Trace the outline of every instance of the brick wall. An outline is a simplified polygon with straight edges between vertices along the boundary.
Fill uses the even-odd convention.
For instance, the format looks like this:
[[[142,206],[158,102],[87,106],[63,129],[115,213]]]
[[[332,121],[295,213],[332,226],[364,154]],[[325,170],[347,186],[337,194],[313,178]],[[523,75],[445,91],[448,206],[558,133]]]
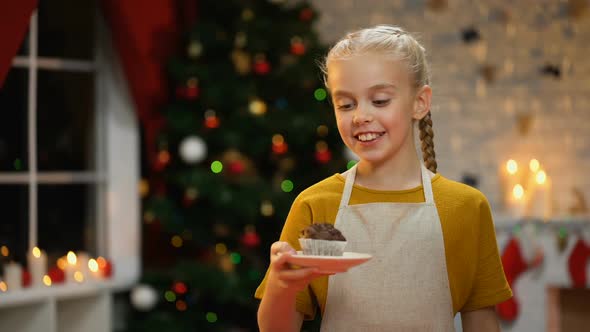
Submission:
[[[479,187],[490,201],[496,214],[501,210],[502,195],[499,183],[498,168],[510,157],[524,160],[533,156],[542,163],[552,181],[556,215],[563,216],[573,203],[572,189],[577,186],[590,199],[590,74],[590,9],[580,18],[574,19],[568,15],[567,1],[486,1],[450,0],[446,9],[439,11],[427,10],[426,1],[406,0],[311,0],[322,15],[317,27],[324,41],[331,44],[347,31],[380,23],[397,24],[412,32],[417,32],[428,52],[431,65],[434,94],[433,116],[435,135],[435,143],[440,172],[451,179],[460,180],[465,173],[475,174],[479,180]],[[481,37],[480,41],[469,45],[463,42],[460,31],[471,26],[477,28]],[[517,118],[524,115],[533,115],[529,135],[523,136],[517,132]],[[561,71],[561,79],[554,79],[540,74],[540,68],[547,64],[558,65]],[[487,83],[479,71],[483,65],[494,66],[496,77],[494,83]],[[501,9],[510,16],[502,22]]]

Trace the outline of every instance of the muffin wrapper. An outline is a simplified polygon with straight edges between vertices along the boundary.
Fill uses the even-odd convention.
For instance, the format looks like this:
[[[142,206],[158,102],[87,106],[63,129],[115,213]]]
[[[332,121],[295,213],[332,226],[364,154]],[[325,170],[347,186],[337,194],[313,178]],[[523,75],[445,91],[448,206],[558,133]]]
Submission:
[[[333,256],[342,256],[347,242],[345,241],[322,240],[316,239],[310,239],[300,238],[299,242],[302,248],[303,255],[310,255]]]

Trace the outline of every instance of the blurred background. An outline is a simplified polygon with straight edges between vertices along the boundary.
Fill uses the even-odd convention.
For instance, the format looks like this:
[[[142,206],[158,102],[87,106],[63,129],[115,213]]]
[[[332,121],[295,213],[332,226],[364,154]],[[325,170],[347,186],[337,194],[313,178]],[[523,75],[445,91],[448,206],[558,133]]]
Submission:
[[[24,1],[0,4],[0,107],[6,117],[0,123],[0,202],[4,214],[0,226],[0,331],[256,331],[257,300],[252,295],[266,272],[270,244],[277,239],[294,197],[309,185],[352,166],[357,159],[340,141],[318,63],[331,45],[349,31],[382,23],[398,25],[415,34],[426,48],[431,66],[434,95],[432,113],[439,173],[480,189],[491,202],[502,263],[516,297],[496,307],[505,331],[585,331],[590,324],[590,212],[589,208],[590,122],[590,0],[503,1],[435,0],[312,0],[158,0],[147,3],[136,0]],[[304,324],[305,331],[318,331],[318,320]]]

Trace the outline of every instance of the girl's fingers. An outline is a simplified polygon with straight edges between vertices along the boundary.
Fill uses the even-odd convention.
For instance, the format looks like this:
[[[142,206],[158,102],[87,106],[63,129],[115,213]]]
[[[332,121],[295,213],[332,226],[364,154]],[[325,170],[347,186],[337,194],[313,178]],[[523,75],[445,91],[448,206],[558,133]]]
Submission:
[[[280,272],[280,279],[288,281],[296,281],[303,280],[310,277],[317,275],[317,268],[301,268],[299,269],[294,269],[284,270]]]
[[[296,252],[287,242],[281,241],[277,241],[271,245],[271,249],[270,251],[271,257],[278,254],[279,253],[283,253],[287,252],[295,254]]]

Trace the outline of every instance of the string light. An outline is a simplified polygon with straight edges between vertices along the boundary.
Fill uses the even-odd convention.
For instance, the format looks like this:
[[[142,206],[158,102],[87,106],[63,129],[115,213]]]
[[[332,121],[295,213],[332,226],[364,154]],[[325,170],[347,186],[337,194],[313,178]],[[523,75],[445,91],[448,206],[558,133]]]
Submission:
[[[233,264],[239,264],[241,261],[241,255],[239,253],[235,253],[235,252],[230,254],[230,258]]]
[[[207,312],[206,315],[206,319],[209,323],[213,323],[217,322],[218,318],[216,314],[216,313],[211,312]]]
[[[267,111],[267,107],[266,103],[259,99],[257,99],[252,101],[249,105],[249,112],[255,115],[262,115],[266,113]]]
[[[98,263],[95,259],[90,259],[88,262],[88,267],[91,272],[98,272],[99,268]]]
[[[538,160],[536,159],[532,159],[531,161],[530,159],[529,166],[530,170],[535,173],[539,170],[540,166],[540,164]]]
[[[57,260],[57,265],[59,269],[64,270],[65,270],[67,264],[67,260],[62,257]]]
[[[182,300],[178,300],[176,303],[176,307],[178,311],[183,311],[187,310],[187,306],[186,302]]]
[[[44,275],[43,279],[43,283],[47,286],[51,286],[52,285],[52,281],[50,277],[48,275]]]
[[[316,131],[318,135],[318,136],[322,137],[326,137],[328,135],[329,129],[326,125],[321,125],[317,127]]]
[[[0,249],[0,254],[4,257],[5,257],[9,256],[10,252],[8,247],[6,246],[2,246]]]
[[[262,215],[266,217],[272,216],[274,213],[274,208],[271,202],[267,200],[266,200],[262,202],[260,210]]]
[[[143,179],[139,181],[139,190],[138,188],[141,197],[145,197],[148,195],[149,191],[149,183],[147,180]]]
[[[314,96],[317,101],[321,101],[325,100],[327,96],[327,92],[326,90],[322,88],[319,88],[314,91]]]
[[[282,181],[281,185],[281,189],[285,192],[287,193],[292,191],[294,189],[294,185],[292,181],[287,179],[287,180]]]
[[[174,247],[179,248],[183,246],[183,241],[181,237],[177,235],[174,235],[171,239],[171,243]]]
[[[211,163],[211,168],[212,172],[217,174],[221,172],[223,169],[223,164],[219,161],[216,160]]]
[[[169,302],[173,302],[176,301],[176,294],[173,292],[169,290],[170,291],[166,291],[164,295],[165,299]]]
[[[181,295],[185,294],[188,290],[188,289],[185,283],[181,282],[176,282],[173,287],[174,292],[180,295]]]
[[[227,251],[227,247],[226,245],[222,243],[217,243],[215,247],[216,253],[220,255],[224,255]]]
[[[507,161],[506,168],[509,174],[514,175],[518,170],[518,165],[516,161],[511,159]]]

